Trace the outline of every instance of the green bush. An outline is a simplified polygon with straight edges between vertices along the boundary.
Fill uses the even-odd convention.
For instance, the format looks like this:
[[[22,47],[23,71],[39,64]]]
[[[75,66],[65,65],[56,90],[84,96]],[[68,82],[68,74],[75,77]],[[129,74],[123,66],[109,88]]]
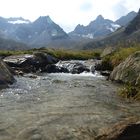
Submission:
[[[121,88],[120,88],[118,92],[119,96],[123,97],[123,98],[135,100],[140,100],[140,88],[138,87],[133,86],[129,84],[125,85]]]

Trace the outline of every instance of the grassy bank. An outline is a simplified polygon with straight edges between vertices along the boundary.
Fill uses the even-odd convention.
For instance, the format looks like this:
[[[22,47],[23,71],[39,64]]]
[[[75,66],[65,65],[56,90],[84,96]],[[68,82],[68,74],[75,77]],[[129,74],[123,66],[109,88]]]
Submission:
[[[22,51],[0,51],[0,56],[4,57],[12,55],[25,54],[33,54],[35,52],[43,52],[51,55],[61,60],[69,60],[73,59],[80,60],[92,59],[96,58],[100,58],[100,51],[96,51],[92,50],[94,51],[89,50],[91,51],[88,50],[84,51],[86,50],[82,51],[84,50],[78,51],[69,50],[59,49],[51,49],[42,48],[38,49],[34,49]]]
[[[120,47],[118,48],[112,53],[102,58],[103,62],[103,65],[106,66],[107,69],[112,70],[113,70],[113,68],[120,64],[122,62],[130,55],[137,51],[140,51],[140,44],[136,44],[136,45],[131,47],[131,46],[127,48]]]
[[[104,67],[106,67],[106,69],[111,70],[112,70],[122,62],[129,56],[134,53],[138,51],[140,51],[140,44],[134,44],[136,45],[128,48],[122,48],[122,47],[117,49],[112,53],[104,57],[103,58],[103,62],[102,62]],[[127,99],[136,100],[140,100],[140,84],[136,85],[133,85],[129,83],[124,83],[123,87],[120,90],[119,88],[118,94],[122,97]]]

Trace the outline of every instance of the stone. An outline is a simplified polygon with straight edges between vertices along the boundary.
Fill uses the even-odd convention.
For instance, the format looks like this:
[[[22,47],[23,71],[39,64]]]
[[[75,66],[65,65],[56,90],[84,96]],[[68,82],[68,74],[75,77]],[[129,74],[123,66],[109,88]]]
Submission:
[[[0,62],[0,87],[4,87],[9,85],[7,84],[12,84],[15,80],[12,74],[9,69],[10,69],[1,59]]]
[[[116,49],[117,48],[111,47],[106,47],[103,51],[101,55],[101,57],[104,57],[113,53]]]
[[[3,59],[4,62],[15,70],[22,71],[26,73],[32,72],[36,72],[41,70],[44,69],[45,66],[49,64],[54,64],[58,62],[58,59],[48,54],[40,52],[37,52],[32,55],[28,54],[24,54],[20,55],[9,56]]]
[[[115,68],[114,69],[111,74],[110,77],[111,80],[124,83],[128,83],[132,85],[135,85],[140,86],[140,51],[139,51],[137,52],[136,52],[127,58],[126,59],[125,61],[121,63]]]
[[[56,66],[60,66],[59,67],[67,69],[69,73],[75,74],[79,74],[83,72],[90,72],[90,71],[89,67],[88,69],[86,65],[82,64],[82,62],[78,61],[59,61],[56,65]]]
[[[111,71],[101,71],[100,74],[104,76],[110,76]]]
[[[65,67],[60,67],[53,64],[49,64],[51,65],[47,65],[44,69],[43,68],[41,72],[54,73],[61,73],[59,72],[63,73],[61,72],[65,73],[68,73],[68,69],[64,68]]]

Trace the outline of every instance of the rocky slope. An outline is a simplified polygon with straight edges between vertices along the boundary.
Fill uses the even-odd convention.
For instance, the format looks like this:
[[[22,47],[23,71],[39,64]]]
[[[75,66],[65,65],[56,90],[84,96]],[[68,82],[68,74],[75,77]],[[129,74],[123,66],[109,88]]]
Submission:
[[[125,16],[122,16],[122,17],[115,21],[115,23],[120,25],[121,26],[125,26],[133,20],[137,15],[137,13],[133,11],[129,13]]]

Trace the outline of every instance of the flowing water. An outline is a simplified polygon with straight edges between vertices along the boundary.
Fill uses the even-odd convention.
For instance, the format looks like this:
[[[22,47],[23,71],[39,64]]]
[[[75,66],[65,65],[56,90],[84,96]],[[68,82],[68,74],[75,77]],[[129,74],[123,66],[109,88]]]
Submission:
[[[118,86],[113,84],[110,82],[105,80],[105,78],[96,73],[96,74],[87,73],[77,74],[65,74],[61,73],[51,74],[44,74],[36,76],[38,78],[32,78],[28,75],[21,77],[16,77],[17,82],[9,87],[11,88],[4,89],[0,91],[0,140],[88,140],[92,139],[96,134],[100,128],[110,125],[126,117],[136,115],[140,115],[140,108],[139,103],[133,103],[121,100],[116,93]]]

